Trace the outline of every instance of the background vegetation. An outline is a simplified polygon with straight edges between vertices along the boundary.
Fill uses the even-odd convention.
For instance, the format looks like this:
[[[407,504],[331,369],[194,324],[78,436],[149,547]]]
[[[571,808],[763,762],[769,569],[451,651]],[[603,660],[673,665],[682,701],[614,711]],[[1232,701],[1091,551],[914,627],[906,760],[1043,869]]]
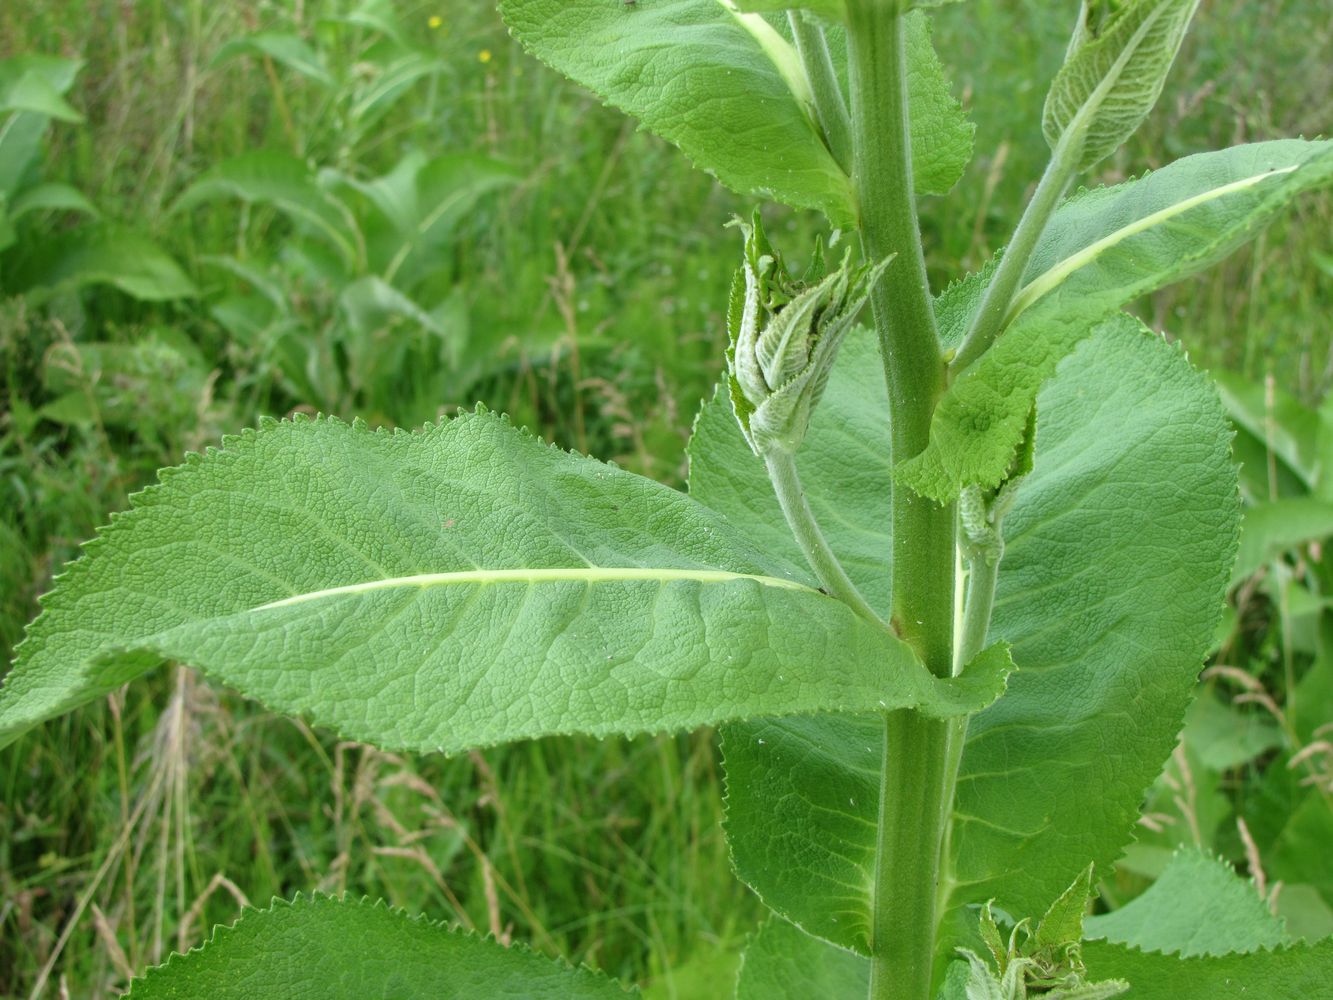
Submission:
[[[18,124],[43,136],[23,174],[0,179],[0,475],[0,649],[6,660],[57,568],[159,468],[265,415],[315,409],[379,423],[419,424],[480,400],[557,441],[679,485],[689,423],[722,364],[722,309],[739,242],[722,224],[748,208],[666,147],[524,56],[485,4],[376,0],[13,0],[0,9],[0,141],[14,141]],[[719,824],[723,784],[710,735],[625,742],[557,739],[454,759],[402,759],[279,720],[178,668],[47,725],[0,754],[0,997],[114,995],[134,970],[194,944],[243,904],[310,889],[368,894],[653,983],[657,996],[708,996],[759,910],[730,874]],[[1333,532],[1329,390],[1333,377],[1333,195],[1314,196],[1225,266],[1140,304],[1141,315],[1220,377],[1237,423],[1250,516],[1232,610],[1179,751],[1154,793],[1141,838],[1103,892],[1112,906],[1143,890],[1177,843],[1197,843],[1236,862],[1299,934],[1333,934],[1333,631],[1328,610],[1333,574],[1319,541]],[[1217,0],[1204,6],[1155,117],[1101,172],[1111,182],[1190,153],[1238,142],[1326,131],[1333,90],[1333,24],[1311,0]],[[1076,5],[975,0],[940,11],[936,41],[978,126],[980,157],[953,196],[923,206],[936,287],[985,261],[1008,233],[1045,156],[1037,114]],[[794,250],[810,242],[820,220],[775,212],[772,227]],[[39,124],[13,87],[28,70],[47,81]]]

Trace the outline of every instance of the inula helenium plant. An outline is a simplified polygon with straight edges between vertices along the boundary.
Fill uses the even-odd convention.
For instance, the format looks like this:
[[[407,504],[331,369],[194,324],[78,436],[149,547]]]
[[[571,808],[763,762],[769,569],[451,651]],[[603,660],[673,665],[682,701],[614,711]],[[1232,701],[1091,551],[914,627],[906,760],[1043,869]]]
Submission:
[[[825,215],[828,245],[776,248],[756,214],[717,237],[737,243],[739,267],[730,292],[721,387],[696,418],[687,494],[540,441],[483,409],[416,431],[379,431],[329,418],[266,422],[164,472],[58,578],[0,691],[0,742],[110,691],[168,660],[187,664],[271,707],[384,749],[446,753],[566,732],[616,737],[720,725],[728,791],[726,830],[736,872],[772,912],[747,943],[737,984],[716,983],[718,997],[970,1000],[1333,996],[1333,941],[1295,944],[1265,907],[1237,904],[1230,879],[1179,878],[1176,904],[1144,922],[1130,908],[1085,920],[1096,885],[1130,843],[1145,793],[1169,757],[1218,618],[1237,546],[1240,495],[1219,395],[1178,348],[1121,310],[1138,297],[1220,261],[1300,194],[1333,178],[1333,142],[1270,141],[1187,157],[1114,187],[1078,188],[1079,179],[1131,137],[1161,94],[1199,0],[1088,0],[1038,117],[1051,157],[1003,254],[935,294],[928,284],[917,220],[919,198],[947,195],[972,157],[973,132],[932,48],[928,0],[501,0],[502,16],[527,50],[661,135],[732,190]],[[595,972],[408,917],[379,904],[314,896],[256,912],[133,983],[132,997],[616,997],[628,988]]]

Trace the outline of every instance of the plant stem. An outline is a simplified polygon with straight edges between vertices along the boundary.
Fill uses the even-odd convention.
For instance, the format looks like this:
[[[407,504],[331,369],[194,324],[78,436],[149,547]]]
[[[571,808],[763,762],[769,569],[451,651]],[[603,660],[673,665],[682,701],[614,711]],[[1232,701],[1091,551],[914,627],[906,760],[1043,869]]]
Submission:
[[[848,4],[848,41],[853,143],[853,181],[859,198],[861,234],[867,261],[898,255],[871,297],[886,371],[890,409],[892,461],[916,456],[928,443],[931,417],[945,384],[945,367],[936,330],[915,209],[905,71],[905,26],[897,4],[880,0],[860,0]],[[873,910],[871,996],[877,1000],[930,1000],[937,916],[936,901],[943,838],[951,805],[946,778],[950,757],[950,725],[906,711],[886,713]],[[892,625],[933,673],[945,677],[952,672],[956,505],[938,505],[900,489],[894,489],[892,507],[893,575]]]
[[[981,303],[950,367],[953,372],[962,372],[986,351],[1002,331],[1004,321],[1038,241],[1074,176],[1076,160],[1067,153],[1062,141],[1051,158],[985,292]]]
[[[1000,557],[989,560],[982,554],[969,559],[969,569],[962,627],[954,663],[954,675],[961,672],[963,667],[984,648],[993,609]]]
[[[788,15],[796,46],[814,95],[816,112],[828,146],[835,159],[845,171],[852,168],[852,142],[849,116],[823,29],[796,10],[791,10]]]
[[[766,467],[785,518],[810,566],[827,592],[846,603],[861,617],[882,626],[883,622],[866,601],[845,571],[824,536],[805,497],[793,456],[786,451],[774,450],[765,456]]]

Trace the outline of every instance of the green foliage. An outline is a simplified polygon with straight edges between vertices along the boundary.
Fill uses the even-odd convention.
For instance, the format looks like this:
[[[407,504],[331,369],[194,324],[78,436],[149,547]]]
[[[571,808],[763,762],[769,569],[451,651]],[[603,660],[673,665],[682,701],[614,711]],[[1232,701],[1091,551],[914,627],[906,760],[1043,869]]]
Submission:
[[[1226,863],[1197,850],[1184,849],[1176,853],[1163,873],[1145,893],[1126,905],[1110,913],[1088,919],[1086,926],[1087,937],[1147,950],[1162,951],[1186,957],[1252,952],[1289,943],[1282,923],[1269,910],[1253,886],[1236,876]]]
[[[740,193],[766,196],[793,206],[819,209],[838,227],[856,220],[857,209],[850,181],[829,150],[817,124],[810,83],[792,44],[757,14],[739,14],[714,0],[662,0],[649,4],[612,4],[591,0],[503,0],[500,12],[525,47],[544,62],[593,90],[612,105],[640,119],[646,127],[679,146],[694,163]],[[930,40],[928,22],[914,17],[908,53],[916,155],[914,175],[919,193],[945,193],[954,185],[970,157],[972,131],[952,97]],[[584,43],[589,36],[600,39],[595,47]]]
[[[195,288],[175,260],[150,239],[125,227],[97,224],[52,234],[35,223],[67,212],[99,219],[101,213],[83,193],[66,183],[41,180],[43,143],[53,120],[78,125],[84,118],[65,99],[81,68],[80,61],[36,55],[0,59],[0,292],[23,292],[35,305],[53,294],[100,284],[110,285],[142,301],[164,301],[194,296]]]
[[[451,751],[555,733],[625,734],[691,728],[732,718],[807,711],[914,707],[940,716],[977,710],[999,695],[1009,664],[1003,655],[978,662],[978,676],[943,682],[930,676],[901,642],[822,594],[790,563],[768,559],[711,512],[675,491],[608,466],[544,446],[493,417],[475,414],[418,434],[379,433],[330,421],[271,424],[169,473],[94,542],[90,553],[49,596],[3,688],[0,735],[8,742],[32,725],[111,690],[165,659],[186,661],[282,712],[306,714],[348,736],[394,748]],[[835,648],[844,669],[830,674],[821,665]],[[170,572],[152,553],[172,551]]]
[[[1058,157],[1068,157],[1083,171],[1105,158],[1133,134],[1154,106],[1200,0],[1131,0],[1127,2],[1084,0],[1066,61],[1050,87],[1043,115],[1043,132]]]
[[[1136,297],[1195,273],[1230,253],[1300,192],[1326,184],[1333,175],[1333,143],[1285,140],[1190,156],[1135,181],[1076,194],[1056,212],[1029,262],[1022,287],[1009,311],[1008,329],[985,356],[959,376],[933,414],[930,448],[900,465],[900,480],[923,495],[946,502],[968,485],[996,488],[1010,468],[1038,388],[1064,356],[1104,318]],[[969,319],[980,296],[976,277],[950,288],[939,312],[956,324]],[[946,343],[958,341],[966,322],[941,331]]]
[[[959,781],[952,899],[957,904],[994,899],[1009,912],[1036,916],[1092,858],[1109,865],[1127,839],[1144,790],[1167,757],[1210,637],[1231,555],[1216,540],[1236,537],[1235,477],[1226,462],[1227,432],[1214,391],[1170,348],[1124,321],[1106,326],[1071,357],[1040,397],[1036,461],[1006,521],[1006,553],[990,638],[1011,641],[1019,670],[1000,702],[971,720]],[[876,719],[815,719],[727,725],[728,831],[738,871],[770,906],[801,926],[846,948],[865,949],[881,742]],[[757,469],[747,485],[709,470],[692,446],[691,493],[737,523],[760,524],[741,499],[761,488]],[[854,550],[876,522],[874,505],[858,505],[811,469],[803,476],[813,506],[840,498],[841,519],[828,525],[831,545]],[[857,375],[870,369],[867,343],[850,339],[830,384],[829,397],[871,413],[884,386]],[[847,429],[815,414],[807,453],[833,452]],[[1131,513],[1147,508],[1160,514],[1147,523]],[[699,434],[714,425],[705,412]]]
[[[274,362],[289,393],[327,411],[363,411],[376,420],[419,421],[437,416],[447,401],[462,402],[471,386],[500,366],[496,342],[477,331],[459,294],[448,255],[462,225],[484,197],[512,186],[520,179],[516,170],[492,158],[464,153],[433,158],[409,152],[383,176],[364,180],[349,171],[327,168],[316,172],[290,153],[264,148],[218,164],[186,190],[174,206],[177,214],[228,199],[277,210],[296,232],[275,258],[257,260],[242,254],[212,255],[204,261],[230,279],[212,295],[212,316],[238,340]],[[410,390],[382,391],[401,372],[412,373]]]
[[[382,903],[316,896],[289,902],[276,901],[268,910],[247,912],[234,926],[215,931],[211,941],[186,955],[177,955],[132,984],[128,995],[135,1000],[190,1000],[206,996],[220,1000],[247,1000],[261,996],[290,997],[315,994],[328,1000],[497,1000],[518,996],[539,1000],[611,1000],[628,996],[622,988],[596,973],[551,961],[520,946],[509,947],[390,909]]]
[[[1228,407],[1266,467],[1246,471],[1248,576],[1226,631],[1214,625],[1237,532],[1237,488],[1220,407],[1209,384],[1119,307],[1221,258],[1298,192],[1327,182],[1333,157],[1326,143],[1263,144],[1181,160],[1142,180],[1077,196],[1055,212],[1072,173],[1122,144],[1157,97],[1195,3],[1140,0],[1086,4],[1046,111],[1056,156],[1005,256],[931,302],[911,197],[952,187],[971,152],[971,134],[933,50],[923,3],[505,0],[518,40],[676,144],[735,189],[819,209],[891,261],[871,311],[881,350],[851,325],[876,272],[829,268],[817,246],[808,290],[756,238],[749,268],[768,320],[735,337],[730,381],[742,434],[720,395],[703,412],[690,451],[692,496],[541,443],[481,412],[407,434],[325,419],[269,422],[167,472],[60,577],[0,693],[0,742],[70,707],[107,696],[124,807],[113,854],[129,845],[130,747],[151,725],[127,715],[118,685],[165,660],[188,662],[267,705],[385,747],[451,751],[550,734],[631,735],[725,723],[728,831],[737,870],[776,913],[752,940],[739,978],[741,996],[869,994],[900,999],[1108,998],[1157,976],[1155,955],[1079,941],[1094,870],[1107,877],[1149,795],[1143,830],[1105,894],[1112,908],[1149,877],[1160,882],[1105,920],[1133,943],[1167,948],[1181,930],[1175,913],[1141,938],[1134,914],[1158,901],[1234,905],[1244,927],[1219,920],[1217,949],[1277,942],[1280,927],[1232,876],[1185,877],[1164,862],[1181,829],[1236,858],[1239,837],[1256,880],[1294,880],[1295,936],[1318,936],[1329,922],[1327,766],[1318,741],[1333,676],[1332,578],[1321,552],[1325,419],[1293,405],[1293,430],[1274,430],[1274,391],[1229,393]],[[570,420],[586,448],[588,319],[628,295],[646,242],[681,272],[713,258],[660,238],[647,211],[600,207],[622,171],[623,129],[572,226],[556,223],[546,187],[571,178],[541,110],[523,167],[499,158],[517,86],[501,44],[468,53],[484,79],[475,108],[461,112],[457,74],[382,0],[251,24],[217,51],[189,50],[204,87],[262,65],[275,110],[267,128],[236,118],[249,153],[155,194],[161,204],[182,188],[172,226],[205,274],[201,309],[180,307],[185,332],[135,330],[124,342],[72,292],[96,282],[156,302],[195,293],[186,276],[102,224],[34,253],[52,213],[99,214],[79,186],[27,172],[0,225],[7,279],[50,314],[53,349],[6,372],[20,442],[38,425],[66,429],[72,461],[125,437],[157,449],[198,446],[215,385],[256,407],[296,403],[364,412],[374,424],[432,419],[496,374],[507,311],[535,329],[519,349],[570,353],[567,374],[552,365],[545,420]],[[329,813],[287,824],[303,871],[267,885],[358,880],[354,831],[368,796],[400,839],[371,862],[431,871],[400,882],[470,922],[451,889],[453,854],[473,853],[488,927],[504,941],[511,917],[552,953],[575,924],[543,925],[535,898],[596,895],[594,871],[527,863],[534,841],[521,825],[482,829],[402,763],[396,782],[427,799],[429,849],[361,781],[332,808],[337,858],[328,874],[308,858]],[[233,962],[276,962],[305,989],[301,959],[337,970],[359,944],[385,967],[348,973],[348,990],[388,992],[426,951],[403,938],[424,929],[384,910],[327,905],[340,939],[310,929],[318,904],[278,908],[147,981],[210,974],[255,993]],[[173,762],[142,793],[187,846],[191,673],[181,672],[152,740]],[[650,283],[643,303],[591,328],[593,351],[639,352],[662,371],[689,349],[660,319],[677,305]],[[1185,715],[1204,651],[1250,641],[1253,602],[1270,602],[1281,628],[1252,677],[1231,666],[1209,673],[1209,701]],[[532,991],[473,965],[475,955],[565,978],[571,970],[426,927],[446,963],[510,993]],[[13,120],[78,118],[60,82],[24,69],[4,97]],[[398,124],[475,114],[488,156],[396,142]],[[527,262],[555,242],[555,275],[538,263],[479,292],[467,272],[493,265],[490,229],[501,229]],[[678,477],[627,399],[597,422],[629,424],[644,466]],[[184,428],[156,429],[148,414],[178,392],[200,397]],[[175,863],[178,913],[209,916],[220,875],[187,912],[186,845]],[[725,932],[695,955],[694,969],[730,970]],[[1245,980],[1257,968],[1228,955],[1190,971]],[[590,921],[585,954],[634,978],[642,967],[606,955]],[[986,206],[1005,159],[1000,146],[972,237],[986,257]],[[1280,980],[1316,952],[1260,953]],[[540,765],[533,781],[548,817],[566,808]],[[187,103],[181,131],[153,148],[195,152]],[[10,786],[30,787],[46,761],[9,769]],[[71,923],[117,868],[109,861],[77,903]],[[515,885],[490,866],[495,850],[518,860]],[[126,909],[91,910],[108,940]],[[755,423],[782,447],[754,460]],[[1224,706],[1215,689],[1234,680],[1247,695]],[[755,420],[789,386],[796,404]],[[126,893],[136,884],[137,847],[123,862]],[[1151,789],[1184,717],[1184,742]],[[42,373],[40,391],[14,392],[28,371]],[[612,808],[599,832],[634,827]],[[655,976],[657,997],[690,983]],[[504,799],[492,777],[477,802]],[[148,960],[134,945],[118,972]],[[336,745],[300,726],[312,749]],[[844,69],[847,31],[859,73]]]
[[[735,992],[736,1000],[801,1000],[812,997],[859,997],[865,995],[869,982],[869,964],[864,958],[832,946],[803,932],[777,915],[770,915],[747,942]]]
[[[1312,998],[1323,995],[1333,974],[1333,939],[1318,944],[1220,957],[1181,958],[1156,952],[1140,951],[1126,946],[1095,942],[1087,942],[1083,950],[1090,970],[1096,976],[1122,978],[1134,984],[1128,996],[1134,1000],[1209,1000],[1221,996],[1238,996]]]

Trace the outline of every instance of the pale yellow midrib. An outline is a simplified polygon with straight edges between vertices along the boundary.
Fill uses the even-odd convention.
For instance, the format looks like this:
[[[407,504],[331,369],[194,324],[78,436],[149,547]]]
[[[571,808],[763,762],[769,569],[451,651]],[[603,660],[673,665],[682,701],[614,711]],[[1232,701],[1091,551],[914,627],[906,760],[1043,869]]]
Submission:
[[[1257,174],[1197,194],[1152,213],[1098,240],[1061,261],[1026,285],[1015,298],[1003,325],[1007,327],[1026,309],[1057,287],[1071,275],[1091,263],[1104,252],[1131,237],[1161,224],[1191,209],[1253,186],[1267,179],[1293,172],[1300,165],[1294,165]]]
[[[399,588],[520,583],[529,585],[556,582],[580,582],[588,584],[635,581],[663,582],[676,581],[693,581],[703,583],[722,583],[740,580],[751,580],[763,586],[816,593],[814,589],[795,581],[767,576],[715,570],[694,570],[641,567],[583,567],[537,569],[475,570],[415,575],[375,580],[300,594],[256,607],[256,611],[269,610],[326,598]]]

